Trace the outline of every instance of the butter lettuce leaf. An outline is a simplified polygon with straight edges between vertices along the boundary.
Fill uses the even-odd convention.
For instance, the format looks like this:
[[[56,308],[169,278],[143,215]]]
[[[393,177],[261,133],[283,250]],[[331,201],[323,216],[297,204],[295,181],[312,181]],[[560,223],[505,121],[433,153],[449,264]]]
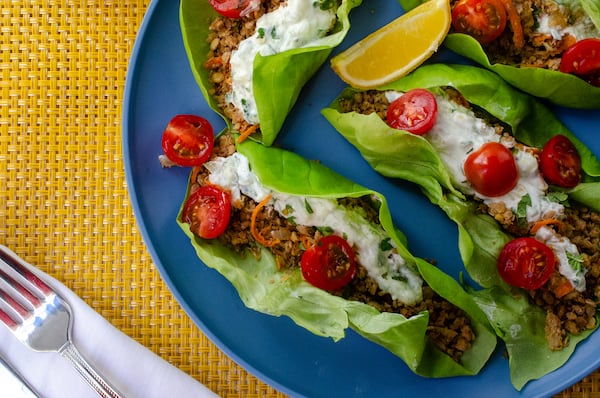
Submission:
[[[481,307],[488,315],[497,334],[505,343],[509,356],[510,375],[513,385],[520,390],[530,380],[540,378],[555,368],[557,364],[564,364],[573,353],[577,344],[587,338],[593,331],[586,331],[576,336],[570,336],[570,344],[562,350],[554,351],[539,349],[547,344],[545,339],[544,328],[539,326],[544,324],[545,312],[536,307],[529,305],[527,298],[522,292],[513,292],[515,295],[507,295],[505,291],[498,287],[482,290],[474,292],[474,297]]]
[[[423,137],[391,128],[376,115],[363,115],[355,112],[341,113],[340,100],[356,91],[348,87],[322,113],[338,132],[354,145],[373,168],[386,177],[403,179],[417,184],[428,199],[442,209],[458,227],[458,247],[468,275],[482,287],[471,292],[486,313],[493,327],[506,344],[509,355],[511,379],[515,388],[521,389],[527,381],[538,378],[559,367],[567,361],[575,346],[586,334],[572,338],[568,349],[558,352],[551,352],[543,338],[544,315],[538,308],[531,305],[501,279],[497,271],[497,258],[502,248],[511,238],[491,216],[477,212],[475,202],[467,198],[452,185],[449,174],[432,145]],[[434,91],[444,86],[454,87],[472,104],[485,110],[508,125],[516,139],[528,145],[540,147],[555,134],[563,134],[571,139],[581,154],[585,182],[566,192],[570,198],[597,210],[600,204],[596,198],[600,195],[600,163],[593,153],[564,126],[549,109],[536,99],[510,86],[497,75],[485,69],[466,65],[430,64],[419,68],[407,76],[380,89],[406,91],[415,88],[424,88]],[[524,325],[517,339],[508,332],[515,324]],[[545,358],[532,367],[530,358]]]
[[[600,87],[596,87],[573,75],[547,69],[532,67],[522,67],[491,62],[484,49],[477,40],[468,35],[459,33],[449,33],[443,43],[444,46],[456,53],[463,56],[496,73],[513,86],[525,92],[548,101],[557,105],[573,108],[586,109],[600,109]],[[579,0],[583,8],[590,17],[596,26],[600,26],[600,6],[593,0]],[[428,0],[398,0],[403,8],[407,11]]]
[[[247,157],[253,171],[264,185],[274,190],[289,194],[326,198],[361,197],[367,195],[376,198],[380,204],[379,217],[382,226],[398,246],[399,255],[419,270],[424,279],[436,292],[464,310],[471,318],[477,337],[471,349],[464,354],[461,363],[456,362],[433,346],[426,337],[429,316],[425,311],[408,319],[400,314],[380,312],[369,305],[335,296],[312,286],[304,280],[298,267],[280,270],[270,252],[264,248],[260,260],[250,255],[239,255],[215,240],[205,240],[194,236],[179,215],[178,224],[189,237],[200,259],[208,266],[215,269],[231,282],[238,292],[241,299],[248,308],[275,316],[288,316],[297,324],[317,335],[331,338],[335,341],[343,338],[349,328],[373,342],[385,347],[403,360],[411,370],[420,375],[431,377],[444,377],[460,375],[472,375],[478,373],[495,349],[497,338],[487,321],[486,316],[459,283],[426,261],[412,256],[405,245],[405,237],[394,227],[386,200],[381,194],[356,184],[316,162],[307,160],[291,152],[247,140],[237,146],[238,152]]]
[[[349,15],[351,10],[361,4],[362,0],[343,0],[337,11],[337,22],[331,34],[315,42],[309,47],[300,48],[265,57],[257,55],[253,61],[253,90],[257,106],[261,134],[252,134],[252,139],[256,139],[266,145],[271,145],[276,138],[286,118],[296,101],[303,87],[325,61],[331,52],[345,37],[350,27]],[[223,117],[224,121],[231,127],[231,121],[223,115],[215,100],[210,94],[211,85],[208,71],[203,66],[209,51],[208,35],[210,22],[218,15],[206,0],[182,0],[180,6],[180,24],[185,48],[193,74],[209,106]]]
[[[510,84],[534,96],[545,99],[557,105],[573,108],[586,109],[600,109],[600,87],[595,87],[584,80],[574,75],[546,69],[533,67],[521,67],[496,63],[492,64],[481,45],[470,36],[458,33],[450,33],[442,43],[451,50],[474,61],[479,64],[495,72]]]
[[[580,4],[592,21],[596,27],[600,30],[600,3],[594,0],[579,0]]]

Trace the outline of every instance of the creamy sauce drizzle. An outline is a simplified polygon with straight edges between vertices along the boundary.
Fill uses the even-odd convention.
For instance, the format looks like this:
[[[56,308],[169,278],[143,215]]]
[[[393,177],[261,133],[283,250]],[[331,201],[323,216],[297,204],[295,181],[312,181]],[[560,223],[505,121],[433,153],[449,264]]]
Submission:
[[[477,197],[487,205],[503,202],[516,215],[520,203],[527,195],[531,201],[526,207],[526,219],[530,224],[554,216],[561,216],[564,212],[564,206],[549,199],[546,194],[548,186],[541,175],[536,158],[530,153],[514,146],[512,140],[505,140],[490,126],[482,119],[478,118],[472,111],[440,95],[435,95],[438,107],[438,114],[433,128],[423,136],[436,150],[449,172],[455,186],[465,194]],[[482,146],[485,142],[500,142],[513,151],[519,172],[519,180],[516,187],[505,195],[494,197],[486,197],[475,191],[467,181],[463,167],[465,161],[469,154]],[[572,256],[579,255],[577,248],[567,239],[559,236],[550,228],[541,229],[536,238],[551,247],[555,252],[559,261],[559,272],[573,283],[576,289],[580,291],[585,290],[585,270],[575,270],[568,261],[567,251]],[[390,103],[403,94],[391,91],[385,94]]]
[[[243,112],[244,118],[249,124],[259,124],[258,112],[253,92],[253,65],[256,55],[269,56],[289,50],[306,46],[318,39],[325,36],[336,21],[336,16],[334,10],[321,10],[319,2],[308,0],[288,0],[287,4],[270,13],[264,14],[257,21],[255,34],[241,42],[237,50],[232,52],[230,61],[232,76],[232,90],[227,96],[227,101]]]
[[[241,194],[248,196],[258,203],[271,193],[272,197],[269,203],[281,216],[293,217],[295,224],[331,229],[336,235],[343,236],[356,250],[357,259],[382,290],[390,294],[393,298],[410,305],[422,301],[422,280],[419,273],[400,256],[396,252],[394,243],[380,226],[370,223],[359,212],[351,211],[340,205],[333,199],[290,195],[274,191],[263,186],[256,175],[251,171],[247,157],[235,152],[232,156],[216,158],[204,165],[210,172],[209,181],[231,192],[232,200],[239,200]],[[390,244],[391,248],[382,249],[382,240]]]

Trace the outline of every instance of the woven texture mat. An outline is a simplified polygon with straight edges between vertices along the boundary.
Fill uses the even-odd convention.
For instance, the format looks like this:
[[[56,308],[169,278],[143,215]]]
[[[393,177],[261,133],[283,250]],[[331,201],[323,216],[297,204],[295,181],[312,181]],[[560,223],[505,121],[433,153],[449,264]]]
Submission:
[[[158,274],[137,229],[126,187],[121,144],[121,106],[129,57],[143,17],[150,0],[54,0],[34,1],[0,0],[1,41],[0,86],[0,241],[25,259],[63,282],[119,329],[224,397],[280,397],[284,396],[246,372],[221,352],[204,336],[184,313]],[[600,397],[600,370],[557,396],[564,397]]]

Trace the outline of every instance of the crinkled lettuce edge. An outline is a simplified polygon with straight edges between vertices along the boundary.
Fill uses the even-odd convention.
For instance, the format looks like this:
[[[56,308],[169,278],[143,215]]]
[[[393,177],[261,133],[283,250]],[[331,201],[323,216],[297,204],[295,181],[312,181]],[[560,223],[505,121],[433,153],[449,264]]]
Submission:
[[[309,46],[291,50],[268,56],[257,56],[253,61],[253,92],[257,106],[260,123],[260,133],[252,134],[251,139],[261,142],[265,145],[272,145],[305,84],[322,65],[335,47],[340,44],[350,28],[349,15],[352,9],[360,5],[363,0],[343,0],[336,11],[337,21],[332,33]],[[217,15],[207,1],[193,0],[182,0],[180,6],[180,23],[184,45],[191,69],[197,83],[210,107],[223,118],[230,129],[231,121],[223,114],[211,92],[212,85],[209,78],[209,72],[203,66],[211,44],[207,41],[210,23]]]
[[[568,360],[578,342],[585,338],[589,333],[571,337],[571,344],[564,351],[550,351],[544,339],[544,312],[525,301],[517,291],[502,281],[496,270],[497,256],[504,244],[511,239],[491,216],[477,213],[475,203],[467,199],[451,185],[449,174],[435,150],[425,138],[391,128],[375,114],[362,115],[355,112],[341,113],[339,101],[342,97],[354,95],[357,90],[348,87],[322,113],[338,132],[354,145],[373,168],[384,176],[406,180],[418,185],[429,200],[440,207],[457,226],[459,250],[468,274],[484,288],[470,291],[486,314],[497,333],[505,342],[509,355],[511,381],[516,389],[521,389],[528,381],[536,379],[561,366]],[[404,91],[414,88],[426,88],[433,91],[443,86],[452,86],[464,95],[468,101],[484,109],[510,126],[516,138],[526,144],[540,147],[552,136],[558,133],[566,135],[573,140],[582,156],[586,182],[573,189],[565,191],[570,198],[600,212],[600,204],[596,199],[600,193],[598,174],[600,163],[593,153],[587,148],[539,101],[511,87],[495,74],[485,69],[466,65],[431,64],[421,67],[405,77],[382,88]],[[518,326],[522,333],[513,333]]]
[[[467,58],[496,73],[513,86],[529,94],[546,100],[557,105],[571,108],[586,109],[600,109],[600,87],[595,87],[584,80],[574,75],[546,69],[533,67],[520,67],[496,63],[492,64],[480,43],[469,35],[457,33],[450,33],[443,42],[444,46],[456,53]],[[580,0],[583,8],[600,30],[600,7],[591,0]],[[428,0],[398,0],[405,10],[409,10]]]
[[[477,337],[471,348],[462,356],[461,365],[433,346],[425,337],[429,317],[427,311],[407,319],[400,314],[380,312],[368,305],[334,296],[305,282],[299,269],[279,270],[272,255],[265,248],[260,259],[235,253],[215,240],[204,240],[193,235],[179,213],[177,223],[188,237],[202,262],[222,274],[237,290],[243,303],[250,309],[276,316],[287,316],[300,326],[317,335],[331,338],[336,341],[344,337],[348,327],[367,339],[386,348],[402,359],[414,373],[428,377],[443,377],[477,374],[488,360],[496,345],[496,338],[483,313],[458,282],[424,260],[413,257],[405,247],[405,237],[393,225],[387,202],[382,195],[358,185],[336,174],[318,163],[305,160],[295,154],[279,149],[266,147],[250,140],[238,145],[238,151],[248,157],[252,168],[264,185],[281,192],[292,194],[333,198],[373,195],[381,204],[379,211],[381,224],[398,246],[400,255],[419,269],[425,280],[441,295],[467,312],[472,320]]]

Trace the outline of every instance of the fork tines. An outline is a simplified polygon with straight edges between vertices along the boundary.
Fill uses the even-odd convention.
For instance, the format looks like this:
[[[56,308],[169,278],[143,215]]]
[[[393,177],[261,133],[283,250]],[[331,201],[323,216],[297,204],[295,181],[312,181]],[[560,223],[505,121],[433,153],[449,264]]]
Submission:
[[[50,288],[27,268],[23,265],[10,253],[5,250],[0,246],[0,321],[7,325],[10,329],[14,330],[31,318],[35,316],[35,310],[43,305],[44,301],[52,292]]]

